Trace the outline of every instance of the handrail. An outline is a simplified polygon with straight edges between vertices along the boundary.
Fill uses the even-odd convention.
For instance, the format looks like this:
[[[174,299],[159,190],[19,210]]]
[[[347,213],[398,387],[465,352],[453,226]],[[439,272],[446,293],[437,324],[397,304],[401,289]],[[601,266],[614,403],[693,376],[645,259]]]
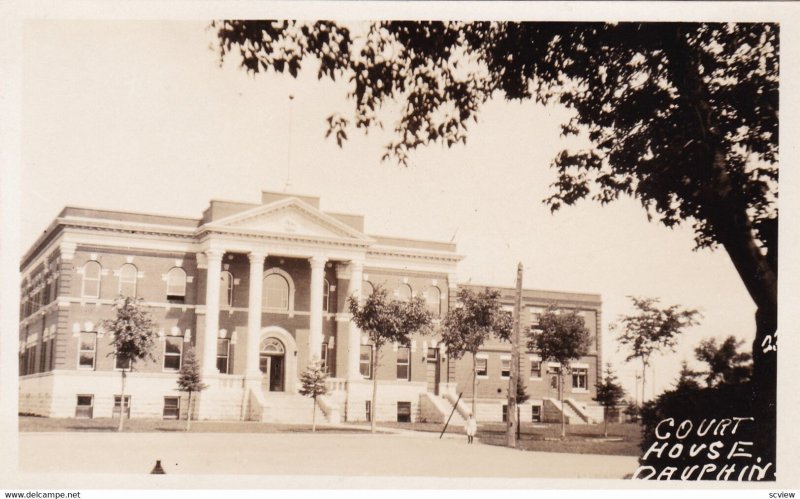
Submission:
[[[451,412],[450,416],[449,416],[441,433],[439,438],[441,439],[448,426],[451,419],[454,413],[463,394],[463,393],[464,392],[460,393],[458,398],[453,406],[453,410]]]

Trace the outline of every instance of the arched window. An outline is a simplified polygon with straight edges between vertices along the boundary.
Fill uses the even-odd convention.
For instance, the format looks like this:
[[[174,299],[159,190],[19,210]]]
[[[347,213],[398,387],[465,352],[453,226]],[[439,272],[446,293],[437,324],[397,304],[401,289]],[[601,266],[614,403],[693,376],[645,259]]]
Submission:
[[[329,313],[330,313],[330,284],[328,280],[324,278],[323,287],[323,311]]]
[[[397,299],[404,302],[410,302],[413,295],[411,286],[407,284],[401,284],[398,289]]]
[[[181,267],[174,267],[167,273],[167,300],[170,302],[184,303],[186,292],[186,273]]]
[[[137,273],[138,271],[135,265],[129,263],[122,266],[119,271],[119,287],[118,294],[124,297],[136,297]]]
[[[259,351],[264,354],[277,355],[285,354],[285,349],[283,343],[279,340],[273,337],[269,337],[261,340]]]
[[[289,300],[290,288],[288,280],[278,273],[271,273],[265,276],[263,283],[263,290],[264,302],[263,304],[266,309],[285,311],[289,311]]]
[[[220,305],[224,307],[231,307],[233,304],[233,293],[234,279],[232,275],[229,271],[222,271],[220,279]]]
[[[425,298],[428,309],[435,317],[441,317],[441,292],[437,286],[433,286],[425,289]]]
[[[87,262],[84,266],[83,270],[82,297],[99,298],[100,294],[100,283],[101,271],[102,269],[100,263],[92,260]]]

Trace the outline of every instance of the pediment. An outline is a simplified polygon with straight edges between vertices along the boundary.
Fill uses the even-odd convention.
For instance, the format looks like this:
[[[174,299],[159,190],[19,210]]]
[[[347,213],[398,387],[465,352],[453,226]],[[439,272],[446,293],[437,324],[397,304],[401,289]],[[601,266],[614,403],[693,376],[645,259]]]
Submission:
[[[357,230],[330,216],[308,204],[295,198],[261,206],[208,224],[209,227],[222,228],[252,232],[302,236],[314,238],[340,238],[363,240],[371,239]]]

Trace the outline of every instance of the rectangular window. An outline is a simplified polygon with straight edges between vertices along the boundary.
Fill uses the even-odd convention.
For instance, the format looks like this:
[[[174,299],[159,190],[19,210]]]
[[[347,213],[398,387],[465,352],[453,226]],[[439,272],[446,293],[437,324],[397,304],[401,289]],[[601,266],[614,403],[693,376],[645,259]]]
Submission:
[[[42,344],[42,349],[39,360],[39,372],[45,372],[47,367],[47,357],[49,353],[50,341],[44,341]]]
[[[230,351],[230,339],[217,339],[217,361],[216,365],[219,372],[223,374],[229,374],[229,369],[230,365],[229,361]]]
[[[371,401],[367,400],[365,405],[366,415],[366,421],[369,422],[371,421]]]
[[[114,395],[114,405],[112,413],[112,418],[118,418],[120,414],[122,402],[122,395]],[[130,399],[130,395],[125,395],[125,418],[129,419],[130,417],[131,404]]]
[[[502,422],[506,423],[507,421],[508,423],[508,406],[507,404],[503,404],[502,407]]]
[[[535,379],[540,379],[541,377],[542,368],[541,364],[541,360],[530,358],[530,378]]]
[[[557,390],[559,386],[560,366],[555,365],[549,365],[547,371],[550,380],[550,384],[551,388]]]
[[[58,277],[54,277],[50,291],[50,300],[48,301],[53,301],[57,298],[58,294],[59,283],[59,279]]]
[[[531,421],[534,422],[541,422],[541,406],[535,405],[534,404],[531,408]]]
[[[183,339],[182,337],[165,337],[164,364],[163,370],[167,371],[176,371],[180,370]]]
[[[476,372],[477,376],[488,376],[488,359],[485,357],[476,357]]]
[[[131,365],[130,358],[115,355],[115,370],[123,370],[130,371]]]
[[[397,422],[406,423],[411,423],[411,402],[397,402]]]
[[[163,419],[168,420],[175,420],[179,419],[180,397],[164,397]]]
[[[78,395],[77,400],[75,416],[77,418],[93,418],[93,395]]]
[[[78,368],[80,369],[95,370],[96,352],[96,332],[81,332],[79,340],[79,359]]]
[[[366,379],[371,379],[372,377],[371,369],[372,363],[372,356],[373,354],[371,345],[361,345],[360,350],[360,359],[359,366],[361,375]]]
[[[410,380],[410,347],[398,347],[397,356],[396,375],[398,380]]]
[[[55,352],[54,352],[56,345],[56,338],[52,338],[50,341],[50,348],[48,364],[48,369],[49,371],[53,371],[55,367]]]
[[[573,368],[572,373],[572,385],[573,389],[578,390],[588,390],[588,368]]]
[[[323,368],[326,372],[329,372],[328,367],[328,346],[327,344],[323,342],[321,349],[320,356],[321,364]]]
[[[432,362],[436,362],[438,359],[438,349],[433,347],[429,347],[427,350],[426,357],[427,361]]]
[[[508,378],[510,377],[510,373],[511,359],[507,357],[503,357],[505,358],[501,358],[501,378]]]

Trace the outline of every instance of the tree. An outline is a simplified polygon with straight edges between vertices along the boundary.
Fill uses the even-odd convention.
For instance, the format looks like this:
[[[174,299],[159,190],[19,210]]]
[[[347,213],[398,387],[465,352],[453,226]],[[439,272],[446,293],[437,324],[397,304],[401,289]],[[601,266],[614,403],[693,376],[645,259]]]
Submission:
[[[570,362],[578,359],[587,353],[590,339],[583,316],[579,315],[576,310],[559,311],[554,304],[550,304],[540,316],[538,328],[529,330],[527,347],[529,351],[538,351],[542,361],[551,361],[559,364],[559,378],[558,395],[561,406],[561,437],[565,439],[566,433],[565,417],[563,406],[563,381],[565,374],[570,373]]]
[[[632,315],[622,315],[611,325],[611,329],[618,332],[618,340],[620,344],[626,346],[629,351],[626,362],[636,359],[641,361],[643,370],[642,375],[642,401],[645,400],[646,371],[649,366],[652,355],[665,349],[674,350],[677,340],[677,336],[682,333],[684,328],[699,324],[696,318],[700,315],[698,311],[691,309],[683,309],[676,304],[665,308],[658,308],[659,299],[649,298],[630,297],[636,312]]]
[[[133,371],[135,362],[146,359],[155,360],[152,351],[156,341],[156,324],[144,306],[142,300],[129,297],[119,297],[115,304],[116,318],[102,321],[102,328],[112,333],[112,346],[117,366],[123,366],[120,370],[122,379],[120,417],[118,431],[123,431],[126,408],[125,386],[126,372]]]
[[[449,310],[442,322],[441,341],[445,346],[447,354],[452,360],[458,360],[468,353],[472,355],[472,394],[471,413],[476,415],[477,369],[477,353],[485,342],[493,337],[498,339],[509,340],[512,328],[512,317],[507,311],[503,310],[499,301],[500,291],[487,288],[483,291],[477,293],[463,287],[459,292],[457,305]]]
[[[706,373],[706,383],[710,387],[723,383],[730,384],[742,383],[748,381],[751,375],[751,355],[745,352],[739,352],[738,348],[745,343],[729,335],[719,346],[714,338],[703,340],[695,350],[696,359],[709,365],[709,369]]]
[[[372,349],[371,375],[373,382],[373,387],[370,411],[371,430],[374,434],[376,427],[375,415],[377,395],[377,369],[379,365],[384,345],[396,342],[402,345],[409,345],[412,333],[427,334],[431,333],[432,316],[427,307],[425,300],[420,297],[412,297],[408,302],[389,299],[386,289],[381,286],[376,286],[374,291],[363,303],[363,307],[355,297],[348,298],[348,306],[354,322],[369,338]]]
[[[194,392],[199,392],[208,387],[202,381],[202,376],[200,366],[195,353],[194,349],[190,346],[187,350],[182,363],[177,382],[180,391],[188,392],[187,422],[186,427],[186,431],[190,430],[193,406],[192,405],[192,396]]]
[[[301,386],[299,394],[313,398],[312,419],[312,432],[316,431],[316,418],[317,398],[328,393],[328,389],[326,383],[328,376],[327,370],[319,360],[311,362],[301,375]]]
[[[751,393],[757,403],[760,446],[774,455],[777,370],[778,174],[779,25],[772,23],[563,23],[379,21],[353,27],[332,22],[260,21],[215,21],[221,59],[235,53],[249,73],[288,72],[295,77],[305,63],[316,60],[318,78],[347,79],[355,107],[350,119],[338,112],[328,117],[329,133],[341,146],[350,128],[383,127],[382,105],[400,100],[401,115],[385,154],[407,164],[409,151],[431,143],[453,145],[466,142],[468,125],[477,119],[480,106],[492,98],[560,104],[576,113],[562,128],[564,135],[582,134],[592,144],[587,150],[563,151],[551,163],[557,173],[552,195],[545,200],[553,211],[587,198],[605,205],[623,196],[636,198],[651,216],[669,228],[685,222],[694,228],[696,249],[723,247],[756,306]]]
[[[688,367],[688,363],[684,360],[681,365],[681,370],[679,374],[679,377],[676,382],[675,391],[696,391],[701,388],[699,384],[696,380],[698,373],[692,370]]]
[[[623,412],[629,419],[633,421],[637,421],[640,419],[641,411],[641,406],[634,400],[629,400],[626,407]]]
[[[593,400],[599,403],[604,409],[604,436],[608,438],[608,422],[610,410],[615,409],[621,402],[625,394],[623,387],[619,384],[618,379],[614,371],[611,363],[607,363],[606,368],[605,376],[602,382],[595,383],[596,389],[596,394]]]

